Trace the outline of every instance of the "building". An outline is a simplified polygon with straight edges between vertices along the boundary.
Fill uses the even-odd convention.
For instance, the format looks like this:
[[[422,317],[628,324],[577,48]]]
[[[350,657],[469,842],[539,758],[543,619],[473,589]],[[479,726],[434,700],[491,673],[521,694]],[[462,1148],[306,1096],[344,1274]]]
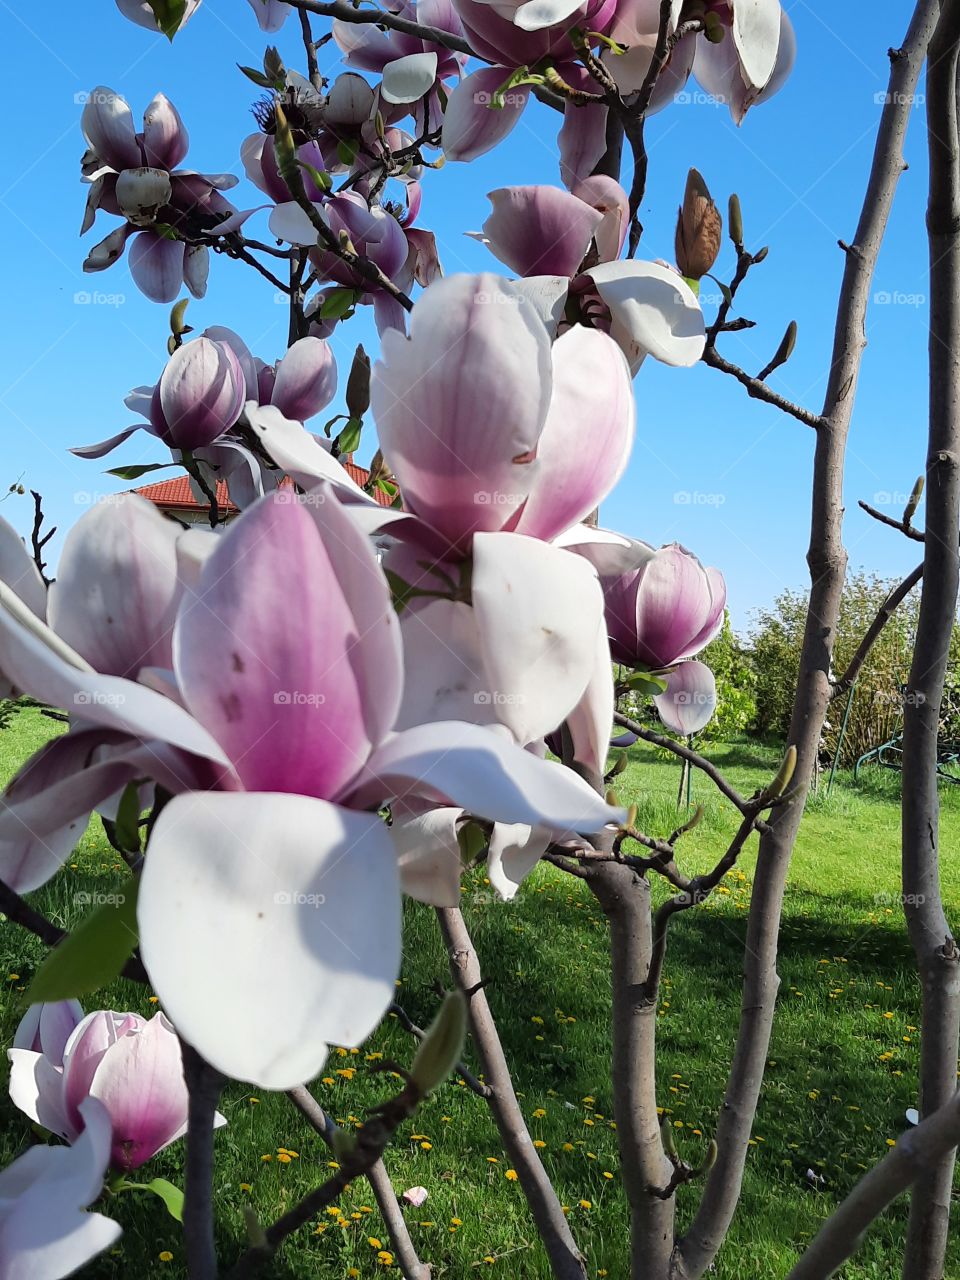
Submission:
[[[184,524],[207,526],[209,521],[207,500],[197,501],[188,476],[182,475],[136,488],[134,492],[154,504],[160,511]],[[238,513],[238,508],[229,499],[225,481],[217,481],[216,495],[221,521],[226,523]],[[362,488],[369,479],[369,471],[348,460],[343,464],[350,477]],[[377,502],[384,507],[391,506],[391,499],[379,488],[374,495]],[[288,477],[281,482],[281,488],[292,483]]]

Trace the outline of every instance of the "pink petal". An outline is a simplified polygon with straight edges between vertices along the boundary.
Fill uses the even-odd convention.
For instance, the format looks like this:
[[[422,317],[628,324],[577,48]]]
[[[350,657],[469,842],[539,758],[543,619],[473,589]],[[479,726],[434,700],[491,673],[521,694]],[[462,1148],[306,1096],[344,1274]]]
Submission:
[[[667,689],[653,699],[656,709],[665,726],[673,732],[683,736],[691,736],[701,731],[713,717],[717,703],[716,683],[712,671],[704,664],[698,661],[684,661],[667,676]]]
[[[330,347],[325,340],[307,336],[293,343],[276,367],[276,376],[270,400],[286,418],[302,422],[314,416],[332,400],[337,388],[337,366]]]
[[[572,195],[550,186],[521,186],[495,190],[487,195],[494,209],[483,226],[488,245],[498,258],[521,276],[546,275],[572,276],[576,275],[604,216]]]
[[[630,376],[623,354],[615,342],[601,331],[574,326],[553,345],[553,396],[537,450],[536,478],[515,530],[548,541],[568,529],[594,510],[615,486],[627,466],[635,432],[635,408]]]
[[[176,299],[184,279],[184,242],[163,238],[150,231],[142,231],[132,238],[128,257],[131,275],[138,288],[153,302],[168,303]]]
[[[505,81],[507,74],[501,66],[477,71],[466,77],[451,94],[444,115],[441,146],[448,161],[465,161],[474,159],[492,149],[512,131],[529,98],[529,87],[523,86],[509,90],[501,110],[490,107],[495,92]]]

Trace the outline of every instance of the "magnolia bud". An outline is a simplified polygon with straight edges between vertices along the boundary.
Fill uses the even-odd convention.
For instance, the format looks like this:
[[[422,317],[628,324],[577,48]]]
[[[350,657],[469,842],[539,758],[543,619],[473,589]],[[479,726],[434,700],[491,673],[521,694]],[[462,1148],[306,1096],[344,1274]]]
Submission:
[[[728,202],[728,233],[733,244],[738,250],[742,248],[744,234],[743,229],[742,212],[739,198],[735,193],[730,195]]]
[[[370,360],[361,344],[357,346],[346,389],[346,407],[351,418],[361,419],[370,405]]]
[[[302,184],[302,177],[300,172],[293,133],[281,104],[278,100],[274,106],[275,125],[274,144],[274,152],[280,176],[291,191],[295,192]]]
[[[797,761],[797,748],[791,744],[787,749],[777,775],[763,793],[761,799],[766,802],[773,802],[781,797],[789,785],[794,773]]]
[[[410,1073],[411,1079],[424,1097],[446,1080],[461,1056],[466,1036],[467,1016],[466,1000],[460,991],[446,994],[440,1011],[428,1030],[416,1053]]]
[[[903,515],[903,525],[909,526],[916,511],[923,493],[925,481],[924,476],[920,475],[917,479],[907,503]]]
[[[688,174],[683,204],[679,211],[675,239],[675,252],[678,267],[682,275],[690,279],[699,280],[711,270],[719,253],[722,230],[722,219],[699,172],[692,168]]]

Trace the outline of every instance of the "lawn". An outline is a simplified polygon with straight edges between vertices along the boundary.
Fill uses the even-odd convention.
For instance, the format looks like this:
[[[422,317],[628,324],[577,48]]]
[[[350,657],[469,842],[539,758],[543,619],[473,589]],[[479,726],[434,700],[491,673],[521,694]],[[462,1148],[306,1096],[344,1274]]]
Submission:
[[[714,1280],[766,1280],[784,1276],[799,1249],[861,1171],[882,1157],[905,1125],[904,1111],[915,1103],[919,992],[899,909],[897,776],[874,771],[856,785],[841,775],[831,797],[813,797],[803,824],[786,899],[780,970],[782,983],[773,1044],[737,1221],[717,1262]],[[486,971],[496,979],[488,989],[530,1124],[589,1263],[588,1274],[622,1280],[626,1265],[626,1212],[619,1186],[608,1074],[609,990],[605,923],[583,884],[543,868],[511,904],[496,903],[480,871],[464,883],[464,909]],[[430,1191],[424,1206],[406,1211],[415,1243],[438,1277],[497,1276],[537,1280],[548,1275],[517,1184],[511,1181],[485,1104],[455,1080],[430,1099],[387,1154],[397,1190],[420,1183]],[[755,843],[708,904],[675,920],[660,1012],[660,1099],[674,1122],[680,1151],[696,1164],[715,1123],[736,1023],[744,928],[755,856]],[[283,1096],[260,1095],[235,1085],[221,1104],[229,1125],[218,1134],[217,1206],[225,1261],[234,1256],[246,1205],[269,1221],[326,1176],[329,1153]],[[369,1277],[400,1274],[378,1262],[376,1242],[388,1243],[368,1186],[352,1186],[337,1209],[291,1240],[270,1274],[285,1277]],[[125,1229],[120,1243],[85,1274],[102,1277],[182,1277],[179,1230],[157,1199],[126,1192],[107,1207]],[[391,1083],[369,1069],[380,1055],[408,1062],[412,1042],[390,1019],[362,1050],[335,1051],[314,1093],[342,1125],[354,1124]],[[65,872],[31,900],[65,927],[84,916],[84,895],[111,890],[126,874],[94,822]],[[428,1021],[435,1007],[434,983],[447,977],[445,950],[431,912],[409,904],[399,1001],[418,1022]],[[619,782],[621,797],[639,804],[639,824],[652,833],[665,836],[676,824],[677,763],[639,746]],[[0,932],[3,1042],[9,1042],[42,947],[9,925]],[[846,1280],[887,1280],[896,1275],[906,1213],[902,1202],[876,1227],[843,1275]],[[734,829],[733,813],[700,777],[693,791],[706,810],[704,823],[682,842],[687,869],[709,866]],[[707,753],[749,793],[776,768],[776,750],[747,741],[709,746]],[[943,788],[944,889],[953,911],[960,907],[960,791]],[[0,772],[5,776],[50,733],[50,722],[29,711],[0,735]],[[3,1093],[0,1165],[22,1151],[35,1135]],[[122,981],[103,993],[99,1005],[149,1014],[156,1008],[145,988]],[[182,1182],[182,1143],[158,1156],[142,1173]],[[680,1215],[685,1221],[696,1201],[696,1188],[680,1190]],[[953,1244],[946,1277],[960,1278],[960,1246]]]

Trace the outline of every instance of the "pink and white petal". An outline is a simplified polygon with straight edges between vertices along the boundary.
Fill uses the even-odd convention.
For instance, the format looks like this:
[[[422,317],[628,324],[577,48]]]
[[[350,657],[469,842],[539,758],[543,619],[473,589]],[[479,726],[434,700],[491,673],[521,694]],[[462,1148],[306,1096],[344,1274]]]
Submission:
[[[682,662],[666,677],[667,689],[653,699],[657,712],[665,726],[677,735],[691,736],[701,731],[713,717],[717,704],[716,682],[712,671],[703,663],[695,660]]]
[[[86,663],[33,614],[0,582],[0,669],[19,687],[38,700],[80,715],[87,722],[147,740],[155,739],[201,757],[229,770],[229,761],[209,732],[185,711],[165,697],[134,682],[93,672]]]
[[[595,665],[589,682],[579,702],[568,716],[566,722],[572,744],[574,761],[588,769],[595,778],[602,780],[605,770],[615,707],[612,662],[605,623],[597,631]]]
[[[332,35],[343,56],[344,65],[368,71],[381,72],[388,63],[397,57],[397,49],[390,39],[371,24],[348,23],[336,18],[332,24]]]
[[[557,138],[560,157],[560,172],[562,181],[569,189],[589,177],[594,171],[606,148],[606,131],[608,108],[605,104],[588,103],[581,106],[568,101],[564,107],[564,120]]]
[[[204,297],[206,292],[210,261],[209,249],[204,245],[193,245],[186,248],[184,256],[183,269],[183,282],[193,297],[199,299]]]
[[[536,31],[557,25],[569,18],[581,8],[583,0],[527,0],[516,7],[513,19],[514,25],[525,31]]]
[[[450,807],[431,808],[427,812],[405,814],[402,806],[396,805],[389,831],[397,855],[401,890],[409,897],[435,907],[454,907],[460,905],[461,856],[457,833],[457,823],[462,813],[461,809]]]
[[[135,1034],[122,1035],[100,1061],[91,1080],[89,1094],[103,1103],[110,1114],[113,1132],[112,1162],[115,1168],[129,1171],[137,1168],[166,1146],[187,1123],[188,1096],[184,1080],[180,1042],[164,1015],[160,1012]]]
[[[735,0],[731,6],[732,38],[741,66],[744,79],[750,87],[759,90],[767,85],[776,66],[781,32],[781,6],[778,0]]]
[[[330,402],[337,390],[337,366],[329,345],[324,339],[309,336],[298,339],[291,345],[277,365],[271,401],[286,418],[302,422],[315,415]]]
[[[683,89],[693,68],[698,45],[705,43],[695,33],[684,37],[673,49],[653,91],[648,114],[655,114],[670,104]],[[601,59],[625,96],[640,90],[648,73],[656,40],[656,32],[631,43],[625,53],[618,55],[604,52]]]
[[[97,459],[103,457],[129,438],[147,424],[138,424],[132,427],[128,428],[105,440],[91,445],[74,447],[69,450],[73,455],[87,459]]]
[[[271,233],[276,239],[286,241],[293,245],[311,247],[317,245],[319,237],[317,229],[300,205],[292,201],[276,205],[270,215],[268,224]],[[321,206],[314,205],[319,211]]]
[[[481,724],[496,723],[497,715],[490,689],[490,681],[484,671],[478,620],[473,607],[460,602],[439,599],[420,602],[400,613],[400,621],[405,667],[403,699],[396,726],[399,730],[437,721],[460,720]]]
[[[92,507],[69,532],[62,550],[57,577],[49,592],[49,619],[51,627],[100,673],[135,678],[141,666],[172,666],[172,630],[180,594],[176,550],[179,528],[161,515],[153,504],[129,492]]]
[[[516,526],[516,532],[549,541],[573,526],[598,507],[616,485],[627,466],[635,433],[635,405],[629,370],[620,346],[603,332],[576,325],[553,343],[553,395],[538,446],[536,480]]]
[[[472,594],[486,670],[497,715],[521,745],[536,741],[556,729],[579,702],[593,673],[597,632],[603,617],[603,597],[595,571],[585,560],[532,538],[505,533],[479,535],[475,538]]]
[[[58,1065],[62,1065],[63,1051],[70,1034],[84,1016],[82,1008],[75,999],[31,1004],[22,1018],[15,1032],[12,1047],[43,1053]]]
[[[273,33],[281,29],[292,11],[290,5],[280,0],[248,0],[256,16],[261,31],[268,33]]]
[[[350,811],[301,794],[192,794],[175,798],[164,809],[151,836],[138,903],[141,954],[153,985],[178,1032],[214,1066],[229,1076],[271,1089],[287,1089],[310,1081],[322,1068],[330,1044],[355,1047],[372,1032],[393,1000],[400,959],[401,900],[395,850],[380,818]]]
[[[638,566],[636,544],[624,535],[594,526],[578,524],[554,539],[554,544],[582,555],[594,566],[601,577],[625,574]],[[653,554],[653,548],[648,547],[646,559]]]
[[[570,279],[565,276],[544,275],[521,278],[512,282],[512,287],[529,301],[546,328],[551,339],[555,338],[561,320],[562,320],[570,286]]]
[[[130,107],[124,98],[106,86],[98,86],[88,95],[81,117],[81,128],[84,136],[101,161],[118,171],[127,168],[137,167],[143,162],[136,136],[136,132]]]
[[[76,1130],[68,1119],[63,1102],[63,1073],[44,1054],[14,1047],[7,1052],[10,1064],[9,1085],[9,1096],[14,1105],[30,1119],[48,1131],[68,1139],[76,1136]]]
[[[0,580],[7,584],[32,612],[42,619],[46,616],[47,598],[47,589],[32,556],[28,553],[21,537],[6,520],[0,519]]]
[[[233,330],[225,326],[208,326],[200,336],[224,344],[229,347],[237,358],[243,373],[248,398],[256,399],[258,394],[259,378],[257,362],[244,340]]]
[[[502,188],[487,193],[493,209],[483,226],[486,243],[497,258],[521,276],[553,275],[570,277],[576,275],[602,220],[602,215],[583,201],[555,187],[540,185]]]
[[[286,791],[331,798],[356,774],[371,748],[366,721],[367,701],[374,691],[366,688],[366,671],[354,669],[354,655],[360,645],[358,630],[326,544],[308,507],[288,490],[264,497],[229,528],[204,566],[195,598],[182,608],[174,634],[174,661],[179,685],[187,705],[226,750],[247,790]],[[336,502],[326,493],[316,494],[321,506]],[[317,508],[323,523],[329,517]]]
[[[593,280],[599,294],[613,316],[610,334],[623,350],[634,374],[647,354],[669,365],[689,368],[700,360],[705,344],[705,326],[702,312],[696,297],[679,274],[657,263],[638,261],[618,261],[598,264],[586,273]]]
[[[147,164],[168,171],[176,169],[186,156],[189,145],[189,136],[177,109],[163,93],[157,93],[144,112],[142,140]]]
[[[408,104],[418,101],[432,89],[436,80],[438,59],[436,52],[422,52],[407,55],[393,60],[384,67],[380,90],[382,98],[392,104]]]
[[[175,300],[184,281],[184,266],[185,246],[182,241],[166,239],[150,231],[141,231],[133,237],[128,255],[130,272],[135,284],[153,302],[168,303]]]
[[[571,193],[602,214],[602,221],[595,234],[595,239],[600,261],[611,261],[619,256],[627,235],[629,220],[629,199],[623,187],[613,178],[600,174],[595,174],[576,184]]]
[[[494,823],[487,855],[487,872],[491,885],[504,901],[512,900],[516,895],[522,881],[537,865],[553,839],[552,831],[542,828],[532,828],[525,824]]]
[[[491,820],[548,827],[558,838],[573,833],[592,834],[610,823],[623,823],[626,810],[611,807],[578,775],[561,765],[543,760],[518,746],[501,730],[459,722],[444,722],[418,726],[392,736],[373,755],[363,769],[351,803],[364,805],[403,800],[413,804],[419,799],[440,799]]]
[[[508,73],[500,66],[477,71],[466,77],[450,95],[444,115],[441,144],[446,158],[452,161],[468,161],[490,151],[510,133],[515,126],[529,98],[529,87],[522,86],[511,89],[501,109],[491,108],[494,95],[507,78]]]

